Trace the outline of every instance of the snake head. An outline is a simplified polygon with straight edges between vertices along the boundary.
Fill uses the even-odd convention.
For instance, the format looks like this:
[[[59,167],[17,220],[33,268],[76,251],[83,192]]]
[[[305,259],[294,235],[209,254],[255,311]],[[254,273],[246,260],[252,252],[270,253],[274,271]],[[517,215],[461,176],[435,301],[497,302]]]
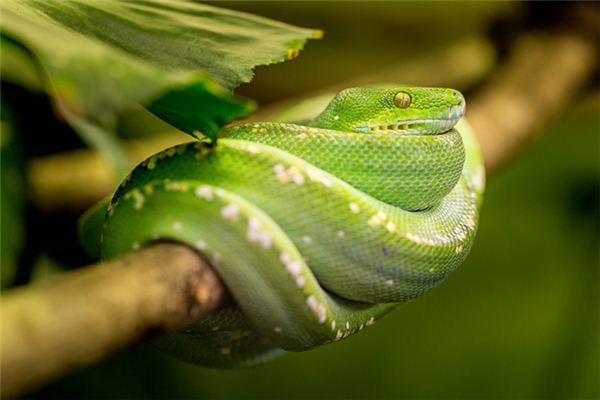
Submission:
[[[323,112],[315,119],[311,126],[336,130],[366,133],[434,134],[445,132],[451,129],[465,113],[465,100],[461,93],[454,89],[414,87],[396,87],[394,88],[352,88],[344,90],[338,93]]]

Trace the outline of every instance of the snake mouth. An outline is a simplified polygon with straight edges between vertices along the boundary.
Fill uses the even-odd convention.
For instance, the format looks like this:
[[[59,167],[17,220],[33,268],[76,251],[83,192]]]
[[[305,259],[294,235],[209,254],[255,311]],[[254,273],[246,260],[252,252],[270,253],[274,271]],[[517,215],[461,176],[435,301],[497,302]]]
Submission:
[[[381,125],[376,125],[368,127],[370,132],[409,134],[440,134],[448,131],[452,129],[458,120],[450,119],[417,119],[413,120],[407,120],[397,121],[393,124]]]
[[[465,108],[464,103],[450,108],[446,115],[440,116],[433,116],[424,118],[404,119],[393,121],[378,122],[376,124],[358,127],[359,131],[374,133],[420,134],[424,134],[431,135],[440,134],[451,130],[464,114]]]

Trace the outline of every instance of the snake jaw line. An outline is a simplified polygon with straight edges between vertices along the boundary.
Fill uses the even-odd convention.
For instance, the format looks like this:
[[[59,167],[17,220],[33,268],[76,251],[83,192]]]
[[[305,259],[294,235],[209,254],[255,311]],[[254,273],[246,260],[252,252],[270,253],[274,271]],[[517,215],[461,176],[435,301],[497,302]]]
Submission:
[[[449,118],[439,119],[423,119],[405,120],[397,121],[392,124],[387,123],[383,124],[379,124],[356,128],[365,132],[395,134],[423,134],[432,135],[441,134],[449,131],[455,126],[459,119],[455,117],[449,116]]]

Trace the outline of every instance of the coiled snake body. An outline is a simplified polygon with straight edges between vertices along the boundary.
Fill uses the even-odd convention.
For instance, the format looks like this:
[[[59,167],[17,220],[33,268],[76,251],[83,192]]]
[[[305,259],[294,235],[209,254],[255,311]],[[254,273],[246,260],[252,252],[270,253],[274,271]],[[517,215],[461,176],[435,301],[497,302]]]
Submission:
[[[162,339],[162,345],[180,358],[210,366],[233,367],[255,364],[283,350],[297,351],[340,340],[370,325],[401,302],[415,298],[437,285],[465,259],[474,240],[483,189],[483,169],[478,147],[468,132],[462,135],[453,127],[464,114],[465,103],[461,93],[450,89],[401,87],[393,88],[358,88],[341,91],[317,117],[295,123],[251,123],[226,128],[216,146],[204,140],[177,146],[153,156],[138,166],[120,187],[107,208],[101,236],[101,257],[109,258],[160,239],[180,241],[200,250],[218,271],[238,304],[217,312],[188,329]]]

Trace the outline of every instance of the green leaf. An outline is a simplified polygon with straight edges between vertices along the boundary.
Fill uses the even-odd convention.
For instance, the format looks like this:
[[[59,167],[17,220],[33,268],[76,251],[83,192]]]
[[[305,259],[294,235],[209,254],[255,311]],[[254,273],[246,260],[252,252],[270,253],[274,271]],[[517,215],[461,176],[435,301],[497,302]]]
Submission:
[[[2,34],[0,38],[1,53],[0,72],[3,81],[7,81],[12,82],[33,92],[43,91],[44,85],[33,56],[30,51],[19,43]]]
[[[198,137],[205,135],[215,140],[221,127],[235,117],[245,115],[254,108],[252,104],[229,96],[225,94],[221,97],[215,96],[211,90],[206,88],[206,82],[199,81],[182,89],[170,91],[147,107],[150,111],[172,125],[193,136]]]
[[[296,27],[248,14],[186,1],[148,1],[126,2],[110,0],[76,0],[70,1],[48,0],[3,0],[0,4],[3,37],[20,44],[29,51],[44,81],[45,90],[51,95],[60,114],[77,129],[82,119],[109,132],[114,131],[119,113],[139,103],[180,129],[190,134],[202,133],[214,139],[220,127],[232,119],[245,115],[253,109],[253,103],[233,96],[231,91],[240,84],[251,80],[254,66],[271,64],[295,57],[308,38],[320,37],[320,32]],[[18,63],[11,62],[3,71],[8,79],[18,74]]]

